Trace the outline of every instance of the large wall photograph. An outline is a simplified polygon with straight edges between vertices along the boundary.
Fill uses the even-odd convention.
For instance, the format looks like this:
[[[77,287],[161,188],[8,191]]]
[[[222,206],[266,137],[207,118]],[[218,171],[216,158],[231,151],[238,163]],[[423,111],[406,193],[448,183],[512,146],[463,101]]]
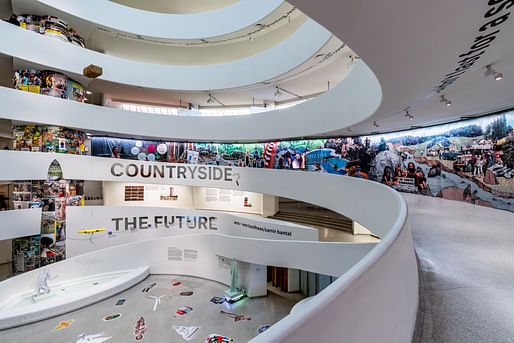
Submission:
[[[193,143],[148,141],[102,137],[92,137],[92,155],[97,156],[154,161],[264,168],[291,169],[359,177],[383,183],[400,191],[469,202],[478,205],[514,211],[514,110],[504,113],[486,116],[475,119],[423,128],[369,136],[308,140],[286,141],[244,144]]]

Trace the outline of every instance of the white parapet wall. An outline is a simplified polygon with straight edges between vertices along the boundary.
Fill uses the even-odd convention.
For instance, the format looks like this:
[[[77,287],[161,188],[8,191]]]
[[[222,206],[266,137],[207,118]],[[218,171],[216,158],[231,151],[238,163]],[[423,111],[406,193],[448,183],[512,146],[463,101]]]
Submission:
[[[5,211],[0,211],[0,240],[4,240],[40,234],[41,230],[41,220],[42,208],[31,208],[29,209],[24,209]]]
[[[75,102],[57,98],[0,87],[0,118],[51,125],[80,128],[85,131],[152,137],[156,139],[194,141],[205,141],[207,137],[213,141],[233,141],[242,142],[271,141],[286,137],[301,137],[326,133],[353,125],[368,118],[376,111],[382,100],[382,91],[380,85],[373,72],[364,62],[359,61],[348,76],[334,88],[310,100],[289,108],[258,113],[247,116],[206,117],[161,115],[135,112]],[[125,75],[127,70],[145,70],[140,65],[128,65],[120,69]],[[201,77],[186,76],[182,78],[173,73],[173,80],[197,80]],[[2,39],[9,36],[9,32],[0,36],[0,54],[3,47]],[[74,48],[81,52],[81,48],[57,41],[68,47]],[[140,77],[146,80],[153,78],[146,73]],[[32,32],[25,32],[17,27],[13,28],[40,38]],[[208,80],[218,80],[219,76],[210,76]],[[156,70],[156,75],[165,75],[162,71]],[[244,68],[256,69],[251,65]],[[122,64],[113,62],[117,67]],[[0,26],[9,24],[0,22]],[[201,89],[213,89],[207,86]],[[47,45],[43,43],[41,49]],[[82,62],[88,64],[90,60]]]

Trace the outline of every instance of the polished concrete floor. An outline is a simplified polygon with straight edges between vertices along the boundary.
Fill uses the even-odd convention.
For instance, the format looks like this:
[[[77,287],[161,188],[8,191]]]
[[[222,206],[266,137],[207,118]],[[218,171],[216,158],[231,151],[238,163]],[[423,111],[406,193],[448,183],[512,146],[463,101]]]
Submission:
[[[423,196],[403,194],[407,201],[415,248],[420,261],[421,311],[414,343],[447,342],[485,343],[500,342],[514,342],[514,213],[474,205],[466,203]]]
[[[115,296],[85,308],[39,322],[11,329],[0,331],[0,342],[19,343],[31,342],[38,343],[43,342],[47,343],[102,342],[101,337],[112,337],[105,342],[137,342],[134,331],[137,322],[143,315],[147,331],[143,336],[143,341],[155,343],[186,342],[172,326],[198,326],[203,329],[189,342],[203,343],[209,334],[217,334],[233,338],[235,342],[246,342],[257,335],[258,328],[263,325],[272,325],[289,313],[295,301],[285,299],[271,293],[266,297],[246,299],[233,304],[214,304],[209,300],[214,296],[222,297],[226,286],[217,282],[191,277],[171,275],[151,275],[139,284]],[[235,321],[233,318],[221,315],[220,311],[243,315],[252,319]],[[78,339],[79,334],[96,335],[104,333],[95,340]],[[183,315],[175,314],[181,306],[188,306],[194,309]],[[69,326],[59,330],[53,331],[60,322],[74,320]],[[148,296],[159,297],[165,295],[154,313],[153,309],[156,300]],[[104,321],[103,318],[120,312],[121,317],[111,321]],[[116,302],[120,299],[126,299],[125,304],[117,306]],[[147,292],[141,291],[153,283],[157,283]],[[193,291],[193,295],[185,296],[179,293]],[[172,286],[176,282],[180,282],[180,285]]]

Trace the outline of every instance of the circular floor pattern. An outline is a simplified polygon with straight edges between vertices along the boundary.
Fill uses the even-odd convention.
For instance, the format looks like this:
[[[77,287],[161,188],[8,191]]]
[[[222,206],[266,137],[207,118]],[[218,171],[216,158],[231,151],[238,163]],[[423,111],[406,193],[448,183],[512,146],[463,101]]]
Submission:
[[[114,296],[93,305],[62,315],[35,323],[1,331],[2,342],[33,343],[50,342],[54,343],[111,342],[187,342],[173,327],[201,327],[201,331],[188,341],[194,343],[203,343],[210,334],[217,334],[232,338],[237,342],[246,342],[257,335],[258,328],[264,325],[272,325],[289,313],[295,302],[270,293],[266,297],[254,298],[246,298],[234,304],[216,304],[210,301],[213,296],[222,297],[227,286],[213,281],[192,277],[173,275],[151,275],[135,286]],[[143,338],[137,341],[135,332],[138,323],[139,332]],[[185,334],[194,329],[178,329]],[[176,313],[179,309],[186,313],[181,315]]]

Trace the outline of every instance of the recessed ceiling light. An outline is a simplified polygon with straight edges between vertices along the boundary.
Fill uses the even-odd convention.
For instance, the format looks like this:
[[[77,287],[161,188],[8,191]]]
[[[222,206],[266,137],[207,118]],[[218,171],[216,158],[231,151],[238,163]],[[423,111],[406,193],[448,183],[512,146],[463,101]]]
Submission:
[[[486,68],[485,76],[493,75],[493,76],[496,81],[502,80],[503,78],[503,73],[497,72],[494,68],[493,70],[492,65],[487,65]]]
[[[87,89],[86,94],[90,95],[91,93],[92,95],[92,91],[88,90]]]
[[[452,102],[445,97],[445,95],[441,95],[440,103],[443,103],[448,107],[452,105]]]

